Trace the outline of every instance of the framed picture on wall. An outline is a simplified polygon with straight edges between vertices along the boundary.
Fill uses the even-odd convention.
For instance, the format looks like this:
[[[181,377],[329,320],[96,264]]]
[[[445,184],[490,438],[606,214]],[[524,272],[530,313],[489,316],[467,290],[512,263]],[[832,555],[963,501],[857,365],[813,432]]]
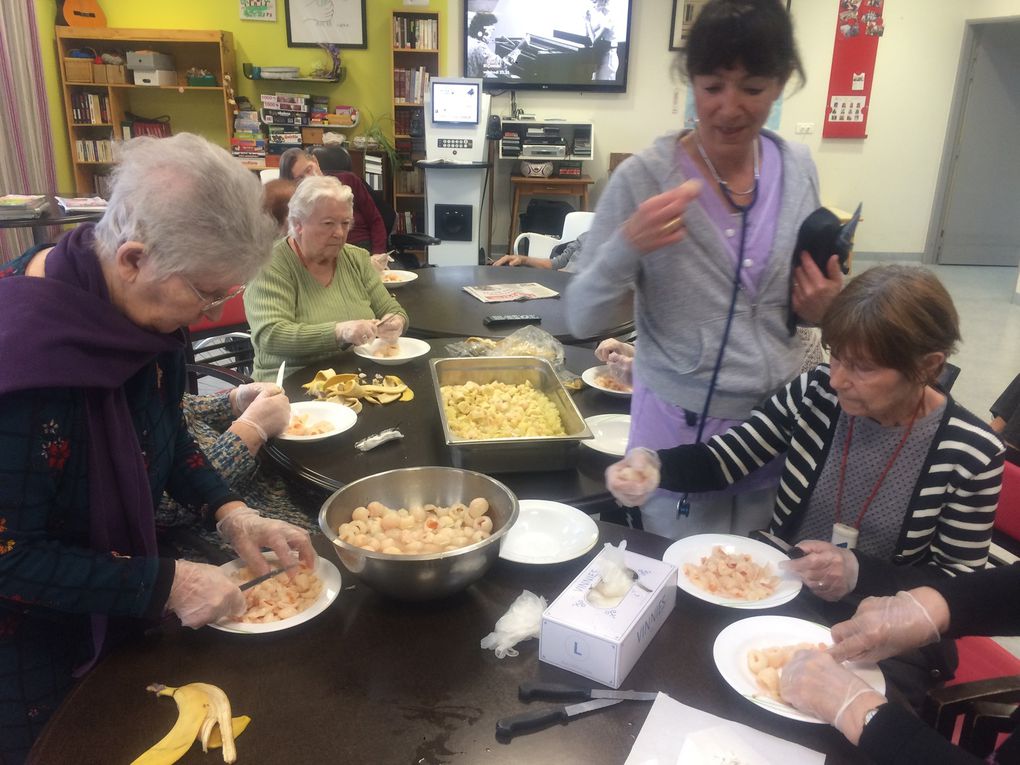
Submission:
[[[671,24],[670,25],[671,34],[669,48],[671,50],[683,50],[686,46],[686,41],[693,23],[703,6],[707,4],[708,0],[673,0]],[[786,8],[789,13],[792,0],[786,0]]]
[[[288,43],[288,47],[317,47],[321,44],[330,44],[348,48],[367,48],[366,15],[366,0],[284,0]]]

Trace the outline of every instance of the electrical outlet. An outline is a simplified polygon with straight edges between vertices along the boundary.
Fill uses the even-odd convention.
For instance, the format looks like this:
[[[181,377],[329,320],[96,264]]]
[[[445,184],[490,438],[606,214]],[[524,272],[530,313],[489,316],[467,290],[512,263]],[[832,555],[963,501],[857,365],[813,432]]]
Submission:
[[[795,132],[797,134],[809,134],[813,133],[815,127],[814,123],[808,122],[800,122],[796,123]]]

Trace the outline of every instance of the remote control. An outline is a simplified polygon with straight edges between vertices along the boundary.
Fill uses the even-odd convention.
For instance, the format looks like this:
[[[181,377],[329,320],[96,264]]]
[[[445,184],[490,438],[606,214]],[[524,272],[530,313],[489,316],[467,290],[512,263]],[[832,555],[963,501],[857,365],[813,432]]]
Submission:
[[[483,320],[484,325],[491,325],[511,323],[541,323],[541,317],[535,314],[509,314],[507,315],[488,315]]]

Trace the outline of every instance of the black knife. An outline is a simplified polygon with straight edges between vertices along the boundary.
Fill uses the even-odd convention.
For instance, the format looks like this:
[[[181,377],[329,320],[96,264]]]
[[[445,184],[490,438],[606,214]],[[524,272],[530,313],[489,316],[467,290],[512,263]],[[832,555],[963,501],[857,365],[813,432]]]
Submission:
[[[273,569],[238,586],[240,590],[244,591],[253,587],[276,576],[297,565],[297,563],[293,563],[285,567]]]
[[[791,545],[784,540],[764,530],[756,530],[753,535],[760,537],[761,541],[774,547],[785,553],[791,559],[797,559],[803,557],[807,554],[803,549],[796,546]]]
[[[598,698],[578,704],[551,707],[535,710],[512,716],[499,719],[496,724],[496,732],[497,738],[508,739],[520,733],[541,729],[557,723],[566,723],[569,719],[586,713],[622,702],[625,699]]]
[[[519,685],[519,699],[526,702],[539,698],[569,701],[580,701],[601,698],[605,699],[647,701],[654,701],[657,696],[657,692],[606,690],[586,688],[580,688],[571,685],[552,683],[533,683],[529,682]]]

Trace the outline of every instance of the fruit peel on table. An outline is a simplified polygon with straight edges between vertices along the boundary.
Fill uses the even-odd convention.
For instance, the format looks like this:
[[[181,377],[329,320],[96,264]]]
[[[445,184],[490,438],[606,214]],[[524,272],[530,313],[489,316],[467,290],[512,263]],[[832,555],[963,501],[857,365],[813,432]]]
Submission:
[[[362,409],[362,400],[375,404],[386,404],[398,401],[409,401],[414,399],[414,392],[396,375],[376,375],[369,383],[367,378],[355,373],[346,373],[338,374],[332,369],[318,370],[312,381],[302,386],[312,398],[344,404],[357,413]]]

